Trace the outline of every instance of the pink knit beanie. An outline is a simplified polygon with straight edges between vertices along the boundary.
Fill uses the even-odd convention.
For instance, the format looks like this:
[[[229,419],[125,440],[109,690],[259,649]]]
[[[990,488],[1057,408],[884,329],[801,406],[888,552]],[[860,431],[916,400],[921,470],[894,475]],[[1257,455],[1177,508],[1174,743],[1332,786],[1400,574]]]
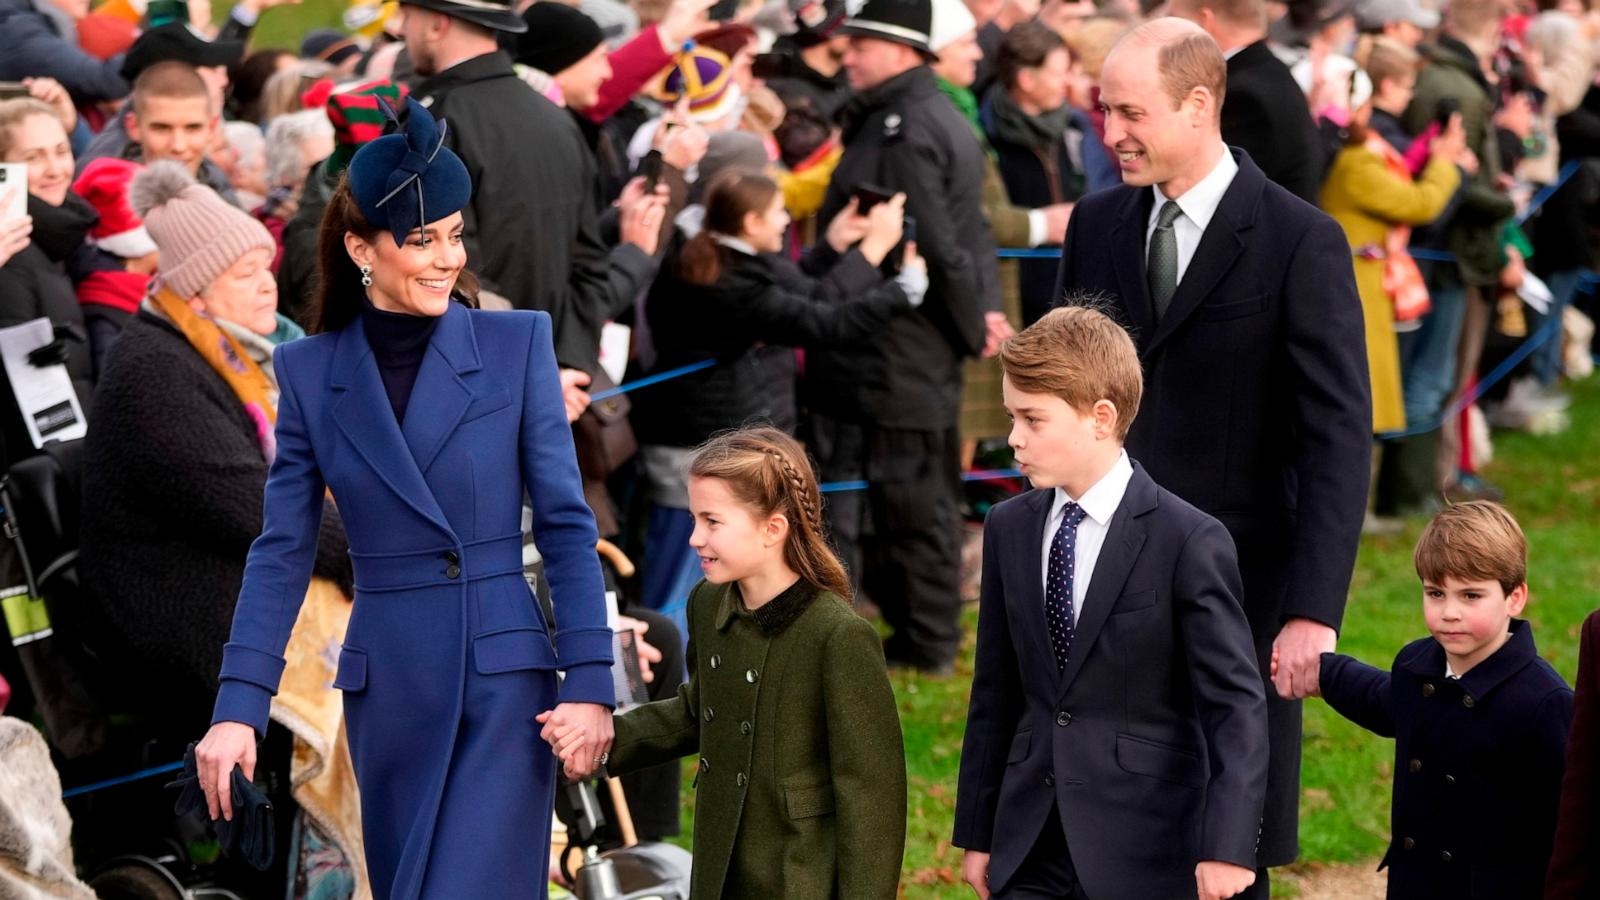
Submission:
[[[158,281],[185,300],[198,295],[250,250],[261,248],[275,254],[277,244],[262,223],[227,202],[210,188],[196,183],[184,167],[173,161],[158,161],[135,177],[129,189],[129,199],[160,251]]]

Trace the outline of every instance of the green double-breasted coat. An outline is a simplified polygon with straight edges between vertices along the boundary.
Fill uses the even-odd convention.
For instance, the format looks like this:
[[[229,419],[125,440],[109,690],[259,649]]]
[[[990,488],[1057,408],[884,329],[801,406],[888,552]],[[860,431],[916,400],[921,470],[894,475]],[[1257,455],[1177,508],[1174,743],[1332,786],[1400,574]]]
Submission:
[[[692,892],[694,900],[729,898],[804,900],[815,898],[891,898],[896,895],[904,845],[906,814],[905,757],[896,706],[877,632],[837,596],[799,583],[753,613],[743,607],[736,586],[700,583],[689,597],[689,678],[676,697],[644,705],[618,716],[610,769],[613,775],[698,753]]]

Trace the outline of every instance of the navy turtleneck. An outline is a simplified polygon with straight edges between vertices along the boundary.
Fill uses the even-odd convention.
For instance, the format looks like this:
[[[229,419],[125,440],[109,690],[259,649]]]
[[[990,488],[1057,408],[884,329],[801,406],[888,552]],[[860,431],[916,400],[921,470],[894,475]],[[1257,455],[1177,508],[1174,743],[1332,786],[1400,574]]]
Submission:
[[[380,310],[363,296],[361,314],[368,342],[372,349],[385,390],[397,421],[402,423],[415,382],[439,317],[415,315]]]

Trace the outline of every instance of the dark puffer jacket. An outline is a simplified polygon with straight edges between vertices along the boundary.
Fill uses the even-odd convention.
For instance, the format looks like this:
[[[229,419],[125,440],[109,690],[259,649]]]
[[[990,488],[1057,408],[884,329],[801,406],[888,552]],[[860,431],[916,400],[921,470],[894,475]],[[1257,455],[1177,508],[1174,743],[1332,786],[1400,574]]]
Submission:
[[[249,548],[263,526],[263,494],[268,468],[257,440],[256,427],[233,391],[175,328],[145,310],[134,318],[110,350],[100,385],[106,402],[90,425],[85,452],[83,527],[80,572],[103,633],[114,639],[126,677],[143,681],[133,688],[170,699],[174,708],[203,722],[209,715]],[[351,574],[346,535],[333,503],[325,505],[314,573],[350,590]]]

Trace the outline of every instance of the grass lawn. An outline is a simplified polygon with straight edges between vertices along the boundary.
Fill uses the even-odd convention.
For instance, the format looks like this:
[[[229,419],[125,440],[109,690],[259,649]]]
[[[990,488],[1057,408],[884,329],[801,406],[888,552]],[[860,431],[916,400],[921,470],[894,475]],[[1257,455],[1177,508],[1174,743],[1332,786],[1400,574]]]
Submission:
[[[1527,610],[1541,651],[1570,683],[1577,667],[1577,628],[1590,610],[1600,606],[1600,516],[1600,378],[1573,387],[1572,427],[1561,435],[1542,437],[1497,432],[1494,463],[1482,474],[1504,489],[1529,538],[1532,599]],[[939,681],[896,672],[894,681],[905,738],[910,782],[907,849],[901,895],[918,900],[972,897],[960,878],[961,850],[950,846],[958,765],[971,672],[977,608],[969,606],[965,616],[967,636],[955,677]],[[1393,743],[1364,732],[1336,715],[1319,700],[1312,700],[1306,710],[1301,817],[1302,864],[1375,863],[1387,841]],[[1418,520],[1397,537],[1363,538],[1339,649],[1385,669],[1401,646],[1425,634],[1420,611],[1420,590],[1411,563],[1411,550],[1423,522]],[[1292,896],[1295,889],[1281,880],[1275,882],[1275,895]],[[691,797],[685,788],[685,832],[690,831]]]

